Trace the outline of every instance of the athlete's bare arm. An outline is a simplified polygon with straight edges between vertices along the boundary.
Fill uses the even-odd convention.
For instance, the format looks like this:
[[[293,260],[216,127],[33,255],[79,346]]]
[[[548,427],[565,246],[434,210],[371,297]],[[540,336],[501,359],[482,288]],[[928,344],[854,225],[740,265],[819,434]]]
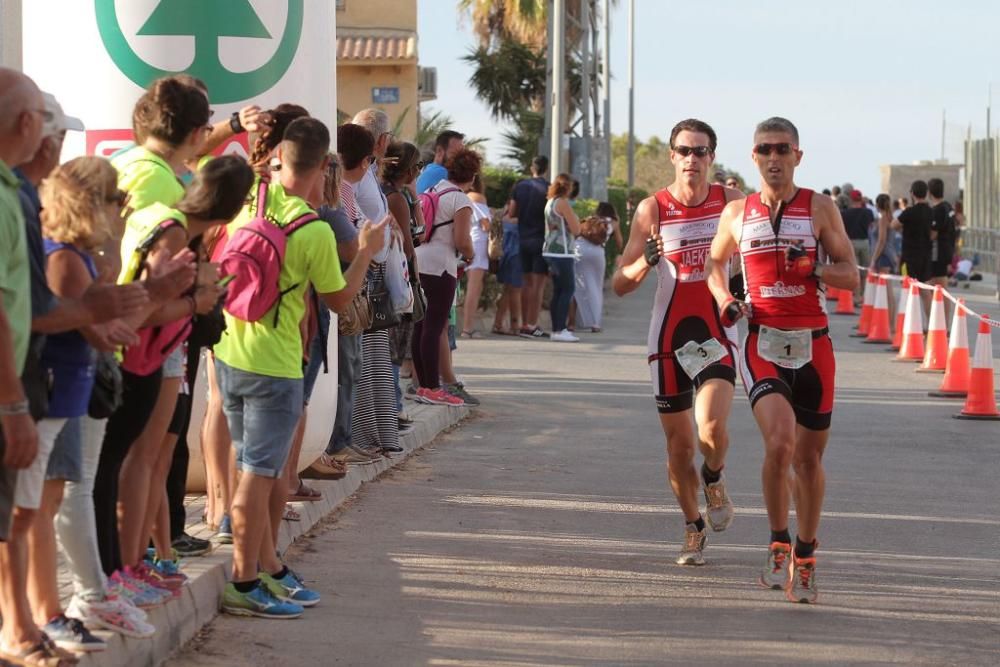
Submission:
[[[853,246],[846,232],[842,218],[836,204],[827,196],[815,192],[812,201],[812,212],[814,224],[819,241],[832,263],[817,266],[817,274],[823,283],[835,287],[854,291],[860,280]]]
[[[745,196],[728,203],[721,215],[719,225],[711,246],[709,255],[705,263],[706,283],[717,304],[721,307],[733,297],[729,289],[729,277],[726,267],[733,254],[738,250],[739,229],[742,224],[745,204]]]
[[[658,228],[659,211],[655,197],[649,197],[641,201],[635,212],[629,234],[629,238],[622,256],[621,266],[617,269],[613,277],[613,289],[618,296],[623,296],[637,289],[646,275],[652,268],[646,261],[644,255],[646,243],[652,234],[652,230]]]

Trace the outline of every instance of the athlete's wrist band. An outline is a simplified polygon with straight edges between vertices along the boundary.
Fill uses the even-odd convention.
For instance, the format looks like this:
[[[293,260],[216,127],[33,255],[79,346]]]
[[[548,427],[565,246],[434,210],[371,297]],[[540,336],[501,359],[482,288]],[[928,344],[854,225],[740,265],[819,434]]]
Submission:
[[[232,113],[230,118],[229,123],[231,129],[234,134],[240,134],[246,131],[242,124],[240,119],[239,112],[237,111]]]

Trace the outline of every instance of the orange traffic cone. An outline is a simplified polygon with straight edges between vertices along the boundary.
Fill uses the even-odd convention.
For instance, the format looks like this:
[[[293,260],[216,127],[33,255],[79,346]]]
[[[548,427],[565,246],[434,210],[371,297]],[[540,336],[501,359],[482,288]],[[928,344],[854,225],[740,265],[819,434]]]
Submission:
[[[924,354],[924,344],[922,320],[922,308],[917,283],[911,283],[904,322],[901,348],[895,360],[900,361],[922,361]]]
[[[855,315],[855,310],[853,302],[853,294],[851,290],[844,289],[840,289],[839,288],[837,306],[833,314],[844,315]]]
[[[910,285],[911,279],[908,277],[904,277],[897,302],[897,310],[893,341],[890,350],[897,351],[901,348],[903,337],[904,322],[910,289]]]
[[[886,280],[884,276],[879,276],[877,284],[874,304],[871,317],[868,335],[864,343],[891,343],[891,336],[889,326],[888,295]]]
[[[994,374],[990,326],[983,316],[980,321],[975,353],[971,369],[968,393],[965,405],[962,411],[953,417],[960,419],[1000,420],[1000,411],[998,411],[994,392]]]
[[[934,295],[930,314],[925,354],[922,365],[917,372],[944,372],[947,361],[948,348],[947,333],[945,327],[945,315],[943,294],[941,286],[935,286]]]
[[[948,355],[945,374],[940,388],[936,391],[929,392],[929,396],[936,397],[956,397],[963,398],[967,396],[969,383],[970,367],[966,318],[964,306],[964,299],[959,299],[954,312],[949,340]]]
[[[874,301],[875,284],[873,275],[870,271],[867,275],[862,308],[857,327],[856,333],[850,334],[853,337],[867,337],[869,330]]]
[[[827,286],[825,290],[826,298],[828,300],[837,301],[839,298],[839,293],[840,291],[837,287]]]

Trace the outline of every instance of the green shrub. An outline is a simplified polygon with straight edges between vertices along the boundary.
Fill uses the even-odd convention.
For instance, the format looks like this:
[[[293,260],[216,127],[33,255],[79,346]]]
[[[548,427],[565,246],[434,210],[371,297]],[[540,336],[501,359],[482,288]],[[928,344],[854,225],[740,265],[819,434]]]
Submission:
[[[483,167],[482,174],[488,205],[493,208],[502,208],[506,205],[513,187],[517,182],[527,176],[514,169],[489,165]]]

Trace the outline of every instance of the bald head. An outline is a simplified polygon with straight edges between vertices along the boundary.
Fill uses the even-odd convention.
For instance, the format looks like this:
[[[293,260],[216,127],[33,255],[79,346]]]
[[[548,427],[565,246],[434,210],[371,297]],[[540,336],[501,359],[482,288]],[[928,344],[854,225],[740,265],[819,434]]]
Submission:
[[[41,92],[33,81],[22,73],[12,69],[0,67],[0,158],[9,166],[14,167],[31,160],[41,144],[45,105]]]

